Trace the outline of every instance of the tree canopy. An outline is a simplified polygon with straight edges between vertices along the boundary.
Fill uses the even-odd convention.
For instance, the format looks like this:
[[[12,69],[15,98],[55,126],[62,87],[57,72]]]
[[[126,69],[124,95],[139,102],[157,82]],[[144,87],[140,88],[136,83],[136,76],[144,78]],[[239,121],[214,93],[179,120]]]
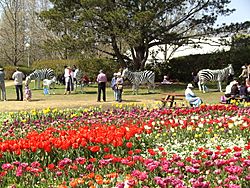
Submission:
[[[91,48],[116,58],[119,63],[123,66],[129,66],[136,70],[144,69],[149,53],[149,49],[154,46],[166,44],[171,45],[180,46],[192,43],[194,38],[199,39],[209,36],[227,35],[249,26],[249,22],[245,23],[239,23],[227,25],[223,24],[219,26],[215,25],[218,16],[225,16],[233,13],[234,9],[230,9],[226,6],[230,3],[230,0],[140,0],[60,0],[50,0],[54,7],[47,11],[43,11],[40,15],[46,26],[61,36],[60,40],[62,48],[76,52],[82,53],[87,49]]]

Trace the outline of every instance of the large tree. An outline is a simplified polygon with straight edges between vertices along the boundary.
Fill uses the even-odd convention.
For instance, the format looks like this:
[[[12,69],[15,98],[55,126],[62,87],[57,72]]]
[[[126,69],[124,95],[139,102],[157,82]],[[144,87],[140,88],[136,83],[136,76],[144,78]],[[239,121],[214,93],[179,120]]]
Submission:
[[[228,0],[137,0],[50,0],[54,7],[50,10],[42,13],[41,16],[48,26],[55,31],[60,32],[63,36],[61,42],[70,41],[68,44],[69,47],[75,47],[74,42],[87,40],[95,43],[91,47],[116,58],[123,65],[130,66],[137,70],[144,69],[150,48],[157,45],[168,45],[181,46],[187,44],[192,43],[194,38],[199,39],[209,36],[228,34],[240,30],[248,24],[236,24],[215,26],[218,16],[223,16],[231,14],[234,10],[227,9],[227,5],[231,2]],[[83,43],[78,42],[77,48],[84,48]]]
[[[0,2],[0,6],[2,9],[2,18],[0,24],[0,51],[2,55],[2,62],[9,64],[15,65],[15,66],[20,62],[23,57],[24,45],[25,36],[24,13],[24,1],[22,0],[3,0],[1,1]]]
[[[46,10],[49,6],[48,0],[0,0],[0,59],[0,63],[14,65],[22,65],[20,64],[30,65],[33,61],[48,57],[55,57],[55,55],[51,53],[47,53],[42,49],[44,40],[50,38],[54,37],[53,33],[48,31],[46,27],[38,20],[37,12],[41,12],[42,10]],[[51,52],[48,49],[47,52]]]

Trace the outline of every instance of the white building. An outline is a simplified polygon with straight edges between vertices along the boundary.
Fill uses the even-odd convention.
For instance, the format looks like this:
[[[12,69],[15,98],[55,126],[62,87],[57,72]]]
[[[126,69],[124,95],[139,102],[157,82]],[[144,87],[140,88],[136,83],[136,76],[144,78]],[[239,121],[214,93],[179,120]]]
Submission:
[[[193,45],[189,45],[183,46],[174,51],[174,49],[173,48],[168,46],[168,45],[155,46],[151,48],[150,48],[147,62],[149,63],[156,62],[163,62],[167,60],[165,59],[170,59],[182,56],[185,56],[197,54],[206,54],[213,53],[219,51],[229,51],[231,46],[227,45],[221,45],[219,37],[212,37],[214,38],[210,38],[207,40],[201,40],[203,44],[197,44],[195,48],[193,43]],[[231,42],[231,38],[227,38],[229,39],[224,39],[229,43]],[[196,43],[199,41],[195,39],[194,38],[193,42]]]

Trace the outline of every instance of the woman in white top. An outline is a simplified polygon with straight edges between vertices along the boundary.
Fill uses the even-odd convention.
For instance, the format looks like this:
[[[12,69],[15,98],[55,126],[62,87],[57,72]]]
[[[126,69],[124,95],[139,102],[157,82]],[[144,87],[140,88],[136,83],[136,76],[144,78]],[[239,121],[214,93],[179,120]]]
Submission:
[[[118,102],[122,102],[122,98],[123,86],[123,79],[120,72],[118,72],[117,75],[116,83],[117,95],[117,100]]]
[[[190,89],[194,87],[193,86],[190,82],[187,86],[186,90],[185,91],[185,97],[188,102],[189,100],[190,105],[196,107],[200,106],[202,104],[202,100],[194,94],[192,90]]]
[[[65,91],[64,95],[72,93],[70,92],[73,91],[73,84],[72,71],[70,67],[65,66],[64,74],[65,80]]]

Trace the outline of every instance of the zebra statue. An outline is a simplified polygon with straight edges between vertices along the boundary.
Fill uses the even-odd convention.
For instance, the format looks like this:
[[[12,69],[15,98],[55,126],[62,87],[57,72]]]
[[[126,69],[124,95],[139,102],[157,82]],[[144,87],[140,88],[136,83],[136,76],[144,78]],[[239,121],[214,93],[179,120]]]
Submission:
[[[229,64],[226,68],[222,69],[213,70],[207,69],[203,69],[199,71],[197,75],[199,80],[198,83],[199,88],[200,92],[202,90],[204,94],[205,92],[205,82],[212,81],[218,81],[218,90],[222,93],[221,82],[227,80],[230,75],[234,75],[234,70],[231,64]]]
[[[45,79],[49,79],[52,80],[55,76],[55,74],[53,70],[49,68],[47,69],[42,69],[36,70],[26,77],[25,84],[25,85],[29,85],[31,81],[31,80],[35,80],[35,81],[34,85],[35,89],[40,89],[40,81]]]
[[[55,86],[57,78],[54,76],[51,80],[49,79],[44,79],[43,82],[43,89],[47,89],[48,93],[49,94],[50,94],[50,90],[51,88],[54,95],[55,93]]]
[[[132,72],[127,69],[129,68],[125,68],[122,73],[122,77],[125,79],[128,78],[128,79],[132,84],[133,95],[134,94],[138,94],[139,85],[148,83],[148,93],[150,89],[151,86],[154,90],[155,86],[155,73],[151,71],[147,70],[138,72]]]

